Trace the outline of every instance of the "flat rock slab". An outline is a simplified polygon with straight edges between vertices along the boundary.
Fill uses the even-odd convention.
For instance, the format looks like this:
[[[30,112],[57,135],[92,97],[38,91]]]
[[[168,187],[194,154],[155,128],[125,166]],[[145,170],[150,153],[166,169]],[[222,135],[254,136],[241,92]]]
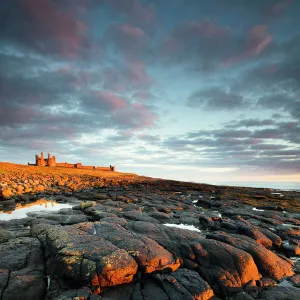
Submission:
[[[180,266],[180,261],[171,253],[158,244],[157,242],[145,236],[134,234],[120,226],[115,224],[103,222],[97,222],[95,223],[84,223],[71,226],[55,226],[44,231],[47,254],[51,260],[51,270],[53,274],[59,274],[59,276],[67,280],[71,280],[77,283],[84,283],[90,286],[97,286],[101,287],[110,286],[131,282],[138,269],[143,273],[150,273],[163,270],[174,271]]]
[[[300,294],[299,289],[291,287],[271,287],[273,288],[268,288],[268,289],[264,291],[259,295],[259,299],[268,300],[299,300],[300,296]]]

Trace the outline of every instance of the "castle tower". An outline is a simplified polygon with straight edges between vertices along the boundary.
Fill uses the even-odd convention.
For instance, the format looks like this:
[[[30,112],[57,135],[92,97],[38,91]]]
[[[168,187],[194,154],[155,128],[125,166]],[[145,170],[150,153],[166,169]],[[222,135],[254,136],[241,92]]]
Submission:
[[[48,161],[47,159],[48,164],[46,164],[50,167],[55,167],[56,165],[55,157],[54,155],[51,159],[51,156],[48,152]]]
[[[41,165],[39,156],[38,155],[37,153],[35,156],[36,160],[35,164],[36,166],[40,166]]]
[[[45,166],[46,164],[43,154],[43,152],[41,152],[40,163],[41,166]]]

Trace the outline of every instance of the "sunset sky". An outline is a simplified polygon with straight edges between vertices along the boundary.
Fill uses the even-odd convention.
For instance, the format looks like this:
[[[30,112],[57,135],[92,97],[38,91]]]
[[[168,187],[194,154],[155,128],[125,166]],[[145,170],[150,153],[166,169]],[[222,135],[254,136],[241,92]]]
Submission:
[[[134,172],[143,175],[201,182],[238,181],[300,181],[300,0],[75,0],[0,0],[0,160],[18,163],[34,162],[34,154],[43,151],[56,155],[57,161],[80,162],[86,165],[116,165],[117,170]]]

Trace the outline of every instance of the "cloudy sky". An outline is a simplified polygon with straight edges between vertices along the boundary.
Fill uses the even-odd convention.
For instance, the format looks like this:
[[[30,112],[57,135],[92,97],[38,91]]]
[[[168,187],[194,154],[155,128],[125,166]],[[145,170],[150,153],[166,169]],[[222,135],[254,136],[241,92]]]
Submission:
[[[22,163],[33,162],[35,153],[42,151],[56,155],[58,161],[79,162],[98,165],[116,165],[118,170],[153,176],[203,182],[232,181],[300,181],[300,1],[293,0],[83,0],[0,0],[0,160]]]

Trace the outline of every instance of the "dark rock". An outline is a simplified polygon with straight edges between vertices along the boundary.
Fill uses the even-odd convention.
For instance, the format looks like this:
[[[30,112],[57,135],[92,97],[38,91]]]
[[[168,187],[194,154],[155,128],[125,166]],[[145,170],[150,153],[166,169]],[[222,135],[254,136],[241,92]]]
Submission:
[[[278,287],[273,287],[269,288],[261,293],[259,296],[259,299],[268,300],[299,300],[299,289],[291,287],[280,287],[276,286]]]
[[[15,234],[7,230],[0,228],[0,243],[3,243],[8,241],[9,240],[14,238],[15,236]]]
[[[197,254],[197,260],[199,264],[200,274],[211,286],[217,292],[224,295],[233,292],[241,291],[241,287],[252,280],[257,280],[261,277],[251,256],[246,252],[221,242],[210,240],[202,240],[200,244],[205,251],[199,251]]]
[[[171,253],[157,243],[156,241],[144,236],[137,234],[133,234],[121,227],[115,224],[101,223],[96,222],[95,226],[97,234],[98,235],[109,241],[121,249],[123,249],[132,255],[136,260],[139,266],[139,267],[143,269],[145,273],[153,273],[151,272],[167,269],[174,271],[180,266],[179,260]]]
[[[261,279],[257,281],[257,286],[260,287],[268,287],[277,286],[277,282],[271,279],[271,278],[264,277],[262,278]]]
[[[242,293],[238,293],[234,299],[235,300],[254,300],[254,298],[249,295],[249,294],[245,292],[240,292]]]
[[[35,270],[29,267],[16,271],[11,271],[9,281],[7,286],[3,293],[2,299],[5,300],[13,299],[16,300],[33,299],[40,300],[44,299],[45,295],[46,285],[42,270]]]
[[[274,253],[264,247],[248,237],[235,234],[216,233],[218,234],[210,234],[206,237],[216,240],[224,242],[233,246],[237,248],[245,251],[251,254],[258,268],[262,275],[278,280],[284,277],[288,276],[292,276],[294,273],[291,265],[287,262],[279,257]]]
[[[249,237],[256,241],[258,243],[262,245],[267,248],[271,248],[272,246],[272,241],[265,235],[255,226],[248,222],[242,219],[241,219],[237,222],[238,228],[238,233]]]
[[[199,299],[203,300],[210,299],[214,296],[214,292],[207,283],[201,278],[197,272],[184,269],[180,269],[175,272],[169,275],[165,274],[158,274],[153,277],[160,282],[168,296],[170,300],[171,299],[177,300],[184,299],[188,300],[189,299],[193,300],[195,299]]]
[[[300,274],[297,274],[293,276],[288,279],[294,286],[300,288]]]

